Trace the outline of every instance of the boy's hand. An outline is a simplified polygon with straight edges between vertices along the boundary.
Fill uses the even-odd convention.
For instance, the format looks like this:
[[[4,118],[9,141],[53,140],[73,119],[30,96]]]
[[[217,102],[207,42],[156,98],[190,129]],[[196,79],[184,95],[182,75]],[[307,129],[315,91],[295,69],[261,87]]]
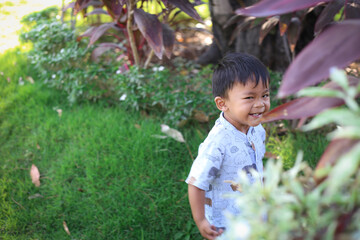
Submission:
[[[212,225],[210,225],[208,221],[205,218],[204,220],[200,222],[198,228],[199,226],[199,230],[201,234],[201,235],[207,239],[212,240],[219,236],[223,233],[223,230],[221,229],[218,231],[216,231],[216,227]]]

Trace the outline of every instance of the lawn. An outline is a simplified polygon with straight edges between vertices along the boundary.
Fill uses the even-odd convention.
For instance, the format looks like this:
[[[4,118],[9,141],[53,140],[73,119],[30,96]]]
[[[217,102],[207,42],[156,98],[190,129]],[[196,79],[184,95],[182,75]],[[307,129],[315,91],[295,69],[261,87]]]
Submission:
[[[1,80],[0,154],[1,164],[0,172],[1,180],[1,213],[0,232],[3,239],[60,239],[67,238],[67,234],[64,230],[63,223],[67,224],[71,234],[70,239],[171,239],[178,233],[184,234],[194,230],[187,201],[185,178],[192,162],[191,158],[185,145],[174,140],[156,138],[152,135],[161,135],[160,122],[153,119],[142,117],[139,113],[126,111],[119,108],[109,108],[100,104],[96,105],[85,104],[69,107],[62,95],[57,91],[43,88],[40,84],[27,82],[20,86],[17,81],[7,81],[2,75]],[[206,133],[189,131],[183,132],[193,152]],[[37,166],[41,175],[41,186],[36,188],[32,183],[29,172],[32,164]],[[58,108],[62,110],[61,117],[58,112]],[[191,227],[186,226],[190,221]]]

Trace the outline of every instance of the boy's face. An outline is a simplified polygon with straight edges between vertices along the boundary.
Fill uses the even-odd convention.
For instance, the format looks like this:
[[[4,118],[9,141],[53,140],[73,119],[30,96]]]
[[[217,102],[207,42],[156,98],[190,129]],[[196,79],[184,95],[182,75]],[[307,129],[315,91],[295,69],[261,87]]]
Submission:
[[[248,81],[246,85],[236,82],[233,87],[233,88],[229,90],[226,98],[216,97],[215,101],[219,110],[223,111],[225,119],[242,132],[246,134],[250,126],[256,126],[261,123],[260,121],[264,113],[268,112],[270,108],[270,103],[269,88],[264,86],[261,81],[260,81],[256,87],[254,82]]]

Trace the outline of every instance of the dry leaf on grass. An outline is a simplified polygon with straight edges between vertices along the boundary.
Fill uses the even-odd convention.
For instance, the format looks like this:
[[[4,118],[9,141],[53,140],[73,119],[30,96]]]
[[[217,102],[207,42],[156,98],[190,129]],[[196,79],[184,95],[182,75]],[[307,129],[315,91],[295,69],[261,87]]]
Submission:
[[[164,124],[161,124],[161,131],[168,136],[174,139],[179,142],[184,142],[185,144],[185,138],[184,140],[182,133],[177,130],[173,129],[168,126]]]
[[[26,79],[26,80],[32,84],[34,84],[34,81],[32,77],[31,76],[27,76]]]
[[[40,173],[37,167],[36,167],[33,163],[30,171],[30,174],[32,181],[33,184],[37,187],[41,186],[40,185]]]
[[[65,231],[69,236],[70,234],[70,232],[67,225],[65,221],[63,221],[63,226]]]
[[[152,137],[160,139],[165,139],[168,137],[166,136],[154,134],[150,136],[152,136]]]
[[[197,110],[193,110],[192,115],[194,119],[201,123],[205,123],[209,122],[209,116],[208,116],[202,111]]]
[[[62,115],[62,109],[58,109],[56,110],[60,118]]]

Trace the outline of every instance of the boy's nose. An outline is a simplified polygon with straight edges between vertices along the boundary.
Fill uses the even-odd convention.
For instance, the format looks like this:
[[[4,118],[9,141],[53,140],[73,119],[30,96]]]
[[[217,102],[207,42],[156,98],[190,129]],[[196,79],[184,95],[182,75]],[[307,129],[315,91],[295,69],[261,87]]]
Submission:
[[[263,107],[265,104],[263,100],[261,99],[260,99],[256,101],[254,105],[254,107],[259,108],[259,107]]]

